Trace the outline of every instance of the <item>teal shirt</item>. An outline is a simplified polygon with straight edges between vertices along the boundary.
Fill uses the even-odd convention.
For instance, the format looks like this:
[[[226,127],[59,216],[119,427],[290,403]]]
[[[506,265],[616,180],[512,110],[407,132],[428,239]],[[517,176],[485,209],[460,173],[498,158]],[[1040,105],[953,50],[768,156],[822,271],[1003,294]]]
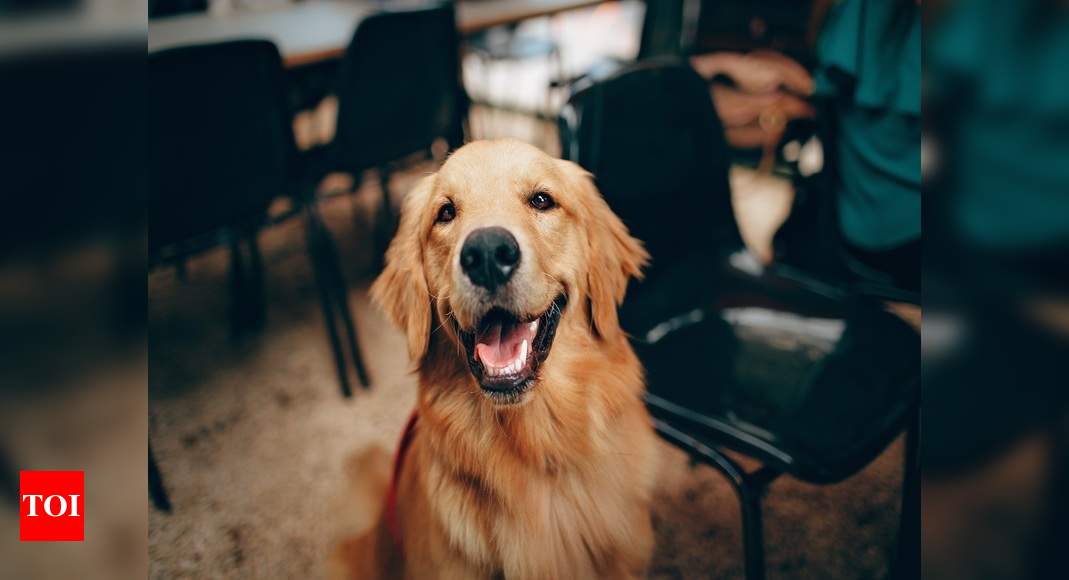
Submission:
[[[829,9],[817,46],[818,69],[815,79],[816,96],[833,97],[836,117],[837,191],[840,227],[848,242],[868,250],[884,250],[915,240],[921,235],[921,178],[920,155],[921,125],[921,35],[920,12],[914,4],[895,0],[841,0]]]
[[[949,173],[954,176],[951,191],[940,193],[947,196],[954,233],[971,246],[990,251],[1011,251],[1069,245],[1069,153],[1066,146],[1069,121],[1069,9],[1064,4],[995,0],[972,0],[956,6],[934,27],[927,49],[932,81],[926,89],[938,97],[944,92],[955,93],[956,131],[947,146],[954,146]]]

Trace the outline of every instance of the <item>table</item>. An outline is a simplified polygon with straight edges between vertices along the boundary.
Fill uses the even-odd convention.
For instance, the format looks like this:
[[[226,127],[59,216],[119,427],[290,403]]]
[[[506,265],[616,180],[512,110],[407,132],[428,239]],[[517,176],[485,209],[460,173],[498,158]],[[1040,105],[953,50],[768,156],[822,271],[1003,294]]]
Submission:
[[[514,23],[533,18],[549,16],[563,12],[599,5],[606,0],[474,0],[456,2],[458,26],[462,34],[466,35],[495,26]]]
[[[186,45],[217,42],[246,38],[259,38],[271,40],[277,45],[287,67],[293,68],[339,58],[343,55],[357,25],[363,18],[389,3],[352,0],[306,0],[288,6],[261,11],[236,11],[223,14],[202,13],[182,15],[150,20],[148,26],[148,52]],[[465,35],[496,26],[596,5],[605,0],[469,0],[456,3],[458,29]]]

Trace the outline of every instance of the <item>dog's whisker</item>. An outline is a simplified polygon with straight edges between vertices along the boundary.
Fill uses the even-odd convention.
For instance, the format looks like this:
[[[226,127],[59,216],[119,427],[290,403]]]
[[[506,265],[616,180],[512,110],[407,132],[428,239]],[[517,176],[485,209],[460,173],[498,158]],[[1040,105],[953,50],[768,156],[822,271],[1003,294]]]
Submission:
[[[542,272],[543,274],[551,280],[562,286],[564,286],[563,285],[559,279],[550,274],[546,272]]]
[[[444,319],[436,328],[434,328],[431,332],[432,335],[443,327],[444,327],[449,318],[456,320],[456,318],[452,309],[444,314],[445,321]]]
[[[555,300],[551,305],[551,309],[555,311],[558,316],[563,314],[559,306]]]

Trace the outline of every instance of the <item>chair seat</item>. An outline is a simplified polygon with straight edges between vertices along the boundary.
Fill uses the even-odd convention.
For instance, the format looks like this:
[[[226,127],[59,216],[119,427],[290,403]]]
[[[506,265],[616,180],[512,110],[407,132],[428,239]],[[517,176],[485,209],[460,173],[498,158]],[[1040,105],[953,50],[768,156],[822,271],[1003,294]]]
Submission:
[[[648,404],[652,413],[670,424],[713,445],[723,445],[756,458],[806,481],[825,483],[845,479],[876,457],[900,433],[919,398],[919,358],[901,354],[920,351],[920,336],[909,325],[883,309],[880,303],[843,293],[809,280],[789,276],[761,266],[742,250],[715,264],[709,258],[677,261],[672,271],[655,272],[628,297],[628,311],[620,316],[635,341],[636,350],[648,370]],[[642,327],[640,320],[663,322]]]

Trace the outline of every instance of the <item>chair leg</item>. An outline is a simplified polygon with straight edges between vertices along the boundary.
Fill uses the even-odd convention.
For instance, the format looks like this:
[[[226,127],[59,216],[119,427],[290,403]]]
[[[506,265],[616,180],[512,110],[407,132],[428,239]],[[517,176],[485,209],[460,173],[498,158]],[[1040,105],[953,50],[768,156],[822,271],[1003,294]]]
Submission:
[[[249,319],[250,327],[256,329],[263,328],[266,317],[266,293],[264,278],[264,269],[256,230],[251,230],[246,239],[249,248],[250,276],[251,274],[249,301]]]
[[[743,526],[745,566],[747,580],[764,580],[766,563],[764,549],[762,500],[768,484],[781,474],[777,471],[764,467],[752,473],[743,473],[742,484],[734,485],[740,501],[740,507]]]
[[[769,467],[763,467],[752,473],[747,473],[742,467],[725,455],[662,421],[655,419],[654,424],[659,434],[687,450],[722,473],[731,484],[736,493],[740,503],[740,513],[742,522],[745,574],[746,580],[765,580],[765,566],[762,513],[762,498],[766,487],[782,473]]]
[[[316,218],[321,235],[321,246],[320,257],[329,282],[330,289],[333,293],[334,301],[340,316],[348,345],[349,354],[354,364],[358,378],[364,388],[369,388],[370,384],[360,350],[348,298],[348,288],[341,267],[336,245],[328,230],[317,215]]]
[[[343,292],[340,297],[340,308],[343,324],[348,342],[350,355],[353,360],[358,379],[365,390],[370,389],[370,382],[368,377],[366,368],[362,359],[350,308],[347,299],[347,295]],[[344,284],[341,288],[344,290]]]
[[[906,435],[905,446],[900,523],[897,544],[897,552],[890,577],[902,580],[920,577],[920,543],[921,539],[920,526],[920,483],[919,479],[920,469],[919,460],[920,412],[918,411],[912,419]]]
[[[483,79],[483,89],[484,93],[482,97],[483,113],[480,124],[480,135],[476,138],[487,139],[499,136],[495,134],[497,118],[499,112],[497,108],[493,103],[492,78],[492,74],[490,59],[488,58],[480,58],[480,69]]]
[[[230,295],[229,299],[230,309],[231,335],[236,338],[246,330],[247,306],[245,299],[247,283],[245,276],[245,269],[242,249],[239,236],[234,235],[229,239],[230,263]]]
[[[248,331],[261,329],[265,320],[266,304],[265,305],[263,266],[254,229],[231,232],[229,241],[231,293],[230,298],[230,311],[232,336],[237,337]],[[244,245],[249,245],[248,264],[246,261]]]
[[[175,263],[175,270],[177,278],[179,282],[183,283],[187,282],[188,279],[187,262],[185,257],[180,257]]]
[[[20,508],[19,485],[19,474],[14,468],[11,459],[1,447],[0,450],[0,495],[6,498],[3,502],[8,504],[14,512],[19,512]]]
[[[382,198],[378,218],[374,226],[375,262],[375,271],[381,271],[384,265],[386,249],[394,233],[394,216],[389,185],[390,171],[385,167],[380,167],[378,171],[380,187]]]
[[[328,277],[324,269],[323,251],[325,245],[323,227],[313,206],[309,205],[306,209],[307,222],[306,227],[308,250],[325,323],[334,357],[342,395],[347,398],[351,397],[352,393],[332,305]]]
[[[1052,444],[1048,459],[1049,463],[1050,483],[1044,498],[1047,506],[1042,526],[1043,538],[1035,549],[1034,565],[1026,577],[1030,580],[1043,580],[1060,576],[1064,571],[1065,538],[1069,536],[1069,500],[1063,491],[1069,487],[1069,416],[1063,416],[1052,428]]]
[[[555,46],[548,56],[549,64],[548,68],[554,71],[550,75],[555,75],[555,79],[551,79],[546,88],[545,118],[537,120],[543,124],[542,136],[544,140],[544,150],[551,150],[553,145],[552,141],[557,132],[555,122],[548,121],[556,118],[557,109],[555,99],[555,93],[557,89],[554,85],[554,80],[563,82],[565,77],[562,53],[559,46]]]
[[[163,484],[162,478],[150,444],[148,445],[148,481],[150,497],[155,507],[161,511],[170,513],[171,509],[171,504]]]

